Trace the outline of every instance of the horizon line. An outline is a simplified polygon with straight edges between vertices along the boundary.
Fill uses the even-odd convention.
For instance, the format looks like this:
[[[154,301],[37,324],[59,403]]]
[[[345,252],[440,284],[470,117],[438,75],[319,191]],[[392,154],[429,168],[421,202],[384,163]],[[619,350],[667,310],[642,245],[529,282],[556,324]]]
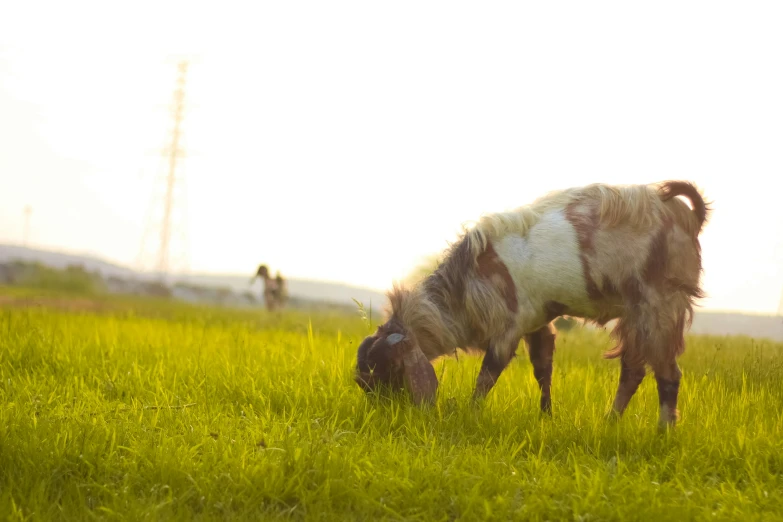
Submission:
[[[160,272],[139,270],[123,263],[112,259],[106,256],[89,251],[79,251],[60,247],[23,245],[15,242],[2,241],[0,246],[8,246],[33,251],[46,252],[71,256],[91,258],[96,261],[115,266],[116,268],[142,275],[160,275]],[[779,311],[775,312],[769,312],[750,310],[740,310],[724,308],[712,308],[701,306],[697,304],[693,312],[704,312],[714,314],[727,314],[775,318],[783,318],[783,314]],[[304,277],[285,278],[287,279],[302,282],[317,283],[343,286],[386,295],[386,290],[347,282],[339,280],[319,279]],[[192,272],[169,272],[168,277],[243,277],[244,275],[238,272],[223,272],[196,271]]]

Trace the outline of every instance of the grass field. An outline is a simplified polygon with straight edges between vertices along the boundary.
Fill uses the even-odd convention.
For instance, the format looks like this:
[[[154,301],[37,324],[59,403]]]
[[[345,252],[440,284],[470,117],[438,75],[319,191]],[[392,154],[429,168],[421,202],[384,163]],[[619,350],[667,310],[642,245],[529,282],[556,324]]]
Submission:
[[[620,423],[603,420],[617,386],[618,363],[600,358],[609,341],[603,331],[572,331],[558,334],[553,381],[553,419],[542,418],[538,411],[538,391],[523,347],[484,405],[471,404],[470,393],[481,361],[467,356],[435,363],[442,382],[436,407],[420,410],[405,402],[366,398],[350,378],[357,346],[369,328],[359,317],[288,312],[281,316],[125,301],[112,304],[62,306],[63,300],[35,306],[8,299],[0,305],[0,514],[11,520],[202,520],[279,519],[308,520],[783,520],[783,345],[738,338],[690,338],[680,363],[684,374],[680,396],[681,422],[673,432],[658,434],[656,381],[648,375]]]

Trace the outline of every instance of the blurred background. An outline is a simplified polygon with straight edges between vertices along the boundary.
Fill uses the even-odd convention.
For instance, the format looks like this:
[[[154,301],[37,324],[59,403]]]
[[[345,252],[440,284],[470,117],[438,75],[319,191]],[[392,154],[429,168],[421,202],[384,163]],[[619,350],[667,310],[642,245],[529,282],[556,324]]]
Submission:
[[[783,7],[780,3],[579,3],[309,2],[199,4],[167,1],[131,3],[30,1],[2,4],[0,15],[0,284],[59,285],[72,291],[144,293],[259,307],[263,283],[249,281],[261,263],[285,278],[291,307],[320,302],[355,308],[353,300],[378,305],[393,281],[406,279],[428,264],[466,225],[484,213],[523,205],[551,190],[595,182],[640,183],[683,178],[699,184],[716,209],[702,236],[706,297],[693,330],[783,334],[783,211],[779,200],[783,183]]]

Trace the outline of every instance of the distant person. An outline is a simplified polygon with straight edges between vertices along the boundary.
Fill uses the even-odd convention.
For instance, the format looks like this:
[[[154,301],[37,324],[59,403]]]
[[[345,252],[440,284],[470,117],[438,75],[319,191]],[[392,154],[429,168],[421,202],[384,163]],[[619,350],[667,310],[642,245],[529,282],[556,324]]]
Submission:
[[[254,282],[256,277],[261,278],[264,286],[262,294],[266,308],[270,311],[276,310],[283,307],[287,298],[285,294],[285,282],[279,272],[275,278],[270,277],[270,273],[268,268],[265,264],[261,264],[258,268],[255,276],[251,278],[250,285]]]
[[[287,304],[288,300],[288,295],[286,283],[278,270],[275,277],[276,285],[276,295],[280,308],[284,308]]]

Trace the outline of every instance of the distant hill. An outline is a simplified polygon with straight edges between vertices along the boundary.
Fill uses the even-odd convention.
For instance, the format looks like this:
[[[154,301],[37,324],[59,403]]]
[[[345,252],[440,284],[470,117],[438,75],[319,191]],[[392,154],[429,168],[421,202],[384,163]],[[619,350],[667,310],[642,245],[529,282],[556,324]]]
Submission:
[[[697,311],[694,315],[694,320],[690,332],[696,334],[725,335],[745,335],[756,338],[764,338],[783,342],[783,317],[745,314],[725,312],[707,311]]]
[[[745,335],[757,338],[765,338],[783,342],[783,321],[781,317],[713,311],[697,309],[690,332],[696,334],[727,335]],[[33,262],[38,262],[61,270],[70,264],[81,264],[87,271],[97,271],[105,277],[111,276],[141,280],[151,280],[156,274],[141,273],[128,268],[88,255],[50,251],[0,244],[0,263],[6,262],[16,259]],[[288,279],[288,286],[290,297],[304,300],[326,302],[350,306],[355,306],[353,299],[360,301],[367,307],[372,305],[373,315],[384,307],[387,299],[383,293],[373,290],[339,283],[294,279]],[[173,282],[185,282],[197,285],[229,288],[238,293],[250,291],[260,296],[261,284],[257,280],[251,288],[248,283],[252,274],[240,275],[189,274],[173,277]]]
[[[0,263],[16,259],[31,262],[38,262],[51,267],[61,269],[73,264],[82,266],[87,270],[101,273],[105,278],[110,276],[142,280],[151,280],[157,276],[153,273],[144,273],[103,260],[88,254],[67,253],[0,244]],[[373,312],[384,305],[386,299],[383,293],[369,289],[338,283],[293,279],[289,279],[287,283],[290,297],[312,301],[323,301],[355,307],[354,298],[368,307],[372,304]],[[232,275],[192,274],[171,276],[172,282],[184,282],[205,286],[226,287],[238,293],[251,291],[259,297],[261,293],[261,284],[257,279],[251,288],[249,284],[251,272],[246,275]]]
[[[139,277],[138,273],[128,268],[102,260],[94,256],[35,249],[20,246],[0,244],[0,262],[6,262],[14,260],[21,260],[31,262],[38,262],[53,268],[61,269],[65,268],[70,264],[82,264],[87,271],[99,271],[103,276],[128,277]]]

